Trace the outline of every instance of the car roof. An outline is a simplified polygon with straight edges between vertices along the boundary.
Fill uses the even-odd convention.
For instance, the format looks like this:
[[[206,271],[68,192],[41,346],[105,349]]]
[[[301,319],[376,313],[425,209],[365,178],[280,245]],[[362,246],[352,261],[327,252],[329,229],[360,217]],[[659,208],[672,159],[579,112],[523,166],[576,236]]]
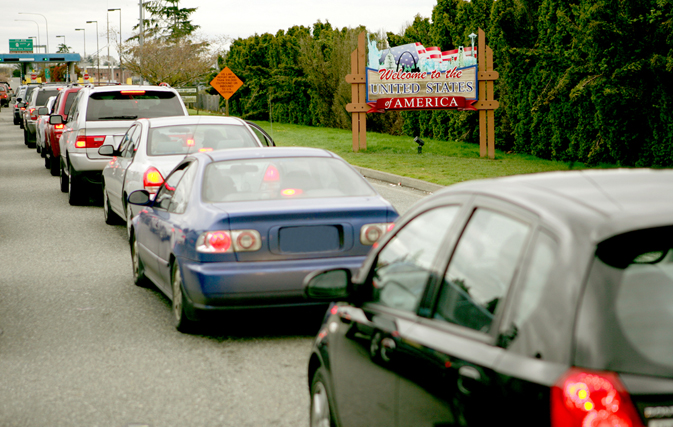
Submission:
[[[340,158],[333,153],[327,150],[314,148],[298,147],[256,147],[254,148],[238,148],[214,151],[205,153],[196,153],[189,156],[195,158],[206,157],[214,161],[240,160],[249,159],[283,158],[300,157],[309,157]]]
[[[608,170],[588,170],[541,173],[472,181],[453,185],[437,193],[438,197],[442,195],[464,192],[487,195],[508,200],[534,212],[542,218],[559,220],[571,225],[576,224],[584,230],[588,227],[591,231],[590,239],[597,242],[614,235],[633,230],[673,224],[673,170],[637,169],[612,169]]]
[[[243,125],[244,121],[238,118],[234,117],[210,116],[170,116],[168,117],[147,118],[139,119],[139,121],[148,122],[151,127],[159,127],[177,125],[206,124],[220,124]]]

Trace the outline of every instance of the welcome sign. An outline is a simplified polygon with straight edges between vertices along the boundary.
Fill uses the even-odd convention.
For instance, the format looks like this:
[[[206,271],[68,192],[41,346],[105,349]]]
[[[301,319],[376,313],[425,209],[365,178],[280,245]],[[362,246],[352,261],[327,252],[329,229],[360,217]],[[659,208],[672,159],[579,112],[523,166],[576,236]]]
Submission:
[[[476,49],[461,47],[455,50],[442,52],[438,47],[425,48],[419,42],[378,51],[375,41],[369,41],[369,52],[366,72],[367,104],[371,108],[368,112],[384,112],[390,110],[426,110],[443,109],[476,110],[473,105],[478,99],[478,90]]]

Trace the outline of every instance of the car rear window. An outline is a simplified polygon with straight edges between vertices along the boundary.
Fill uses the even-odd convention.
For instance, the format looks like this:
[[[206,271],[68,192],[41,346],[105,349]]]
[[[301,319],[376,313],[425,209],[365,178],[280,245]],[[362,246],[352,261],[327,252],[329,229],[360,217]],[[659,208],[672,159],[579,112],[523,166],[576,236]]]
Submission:
[[[121,90],[95,93],[90,95],[87,110],[86,121],[134,120],[138,118],[147,118],[171,116],[185,116],[180,98],[175,93],[167,91],[137,90]]]
[[[150,129],[147,151],[149,156],[157,156],[183,154],[211,151],[232,148],[257,147],[259,146],[247,128],[241,125],[213,124],[201,124],[195,125],[166,126]]]
[[[297,158],[280,158],[253,160],[221,161],[208,165],[205,172],[202,197],[205,202],[211,203],[253,200],[267,200],[332,197],[369,196],[376,194],[365,180],[342,160],[331,158],[299,157]]]
[[[41,89],[38,93],[35,105],[38,106],[44,106],[47,104],[48,100],[51,96],[57,96],[60,90],[56,89]]]
[[[631,232],[614,237],[599,244],[597,250],[597,257],[602,265],[592,269],[592,274],[601,274],[606,277],[594,278],[593,283],[601,283],[608,288],[601,293],[606,300],[606,323],[613,323],[612,344],[608,348],[612,353],[605,358],[622,371],[644,374],[655,374],[673,370],[673,343],[670,332],[673,328],[673,226]]]

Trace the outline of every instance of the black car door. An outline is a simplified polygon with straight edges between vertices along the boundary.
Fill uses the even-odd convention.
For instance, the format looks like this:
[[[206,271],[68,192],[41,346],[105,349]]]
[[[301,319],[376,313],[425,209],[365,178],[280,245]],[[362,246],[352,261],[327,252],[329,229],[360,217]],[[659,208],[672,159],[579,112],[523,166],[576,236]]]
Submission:
[[[397,417],[396,407],[398,376],[394,360],[398,338],[416,322],[419,303],[423,297],[428,281],[432,274],[431,270],[444,239],[460,210],[460,205],[438,206],[420,213],[407,223],[398,225],[394,235],[380,250],[368,278],[362,286],[364,303],[357,307],[349,306],[339,309],[340,324],[329,327],[336,333],[331,334],[329,348],[334,395],[342,426],[393,426]]]
[[[478,426],[499,424],[502,420],[503,391],[501,378],[495,368],[504,351],[497,343],[498,325],[511,285],[515,280],[536,220],[533,215],[502,202],[485,198],[477,198],[474,208],[452,251],[447,252],[446,267],[421,305],[421,312],[427,314],[411,328],[400,335],[396,354],[400,375],[398,402],[398,425],[434,426],[443,425]]]

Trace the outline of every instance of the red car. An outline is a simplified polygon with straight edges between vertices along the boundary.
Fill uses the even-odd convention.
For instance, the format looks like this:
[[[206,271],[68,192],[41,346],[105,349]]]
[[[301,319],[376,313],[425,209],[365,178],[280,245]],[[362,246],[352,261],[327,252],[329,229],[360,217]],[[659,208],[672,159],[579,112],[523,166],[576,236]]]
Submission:
[[[2,84],[0,84],[0,107],[5,106],[5,107],[9,105],[10,98],[8,89],[6,85]]]
[[[64,128],[64,124],[46,124],[45,153],[45,167],[49,167],[52,176],[58,176],[60,164],[60,148],[59,141]],[[66,87],[60,91],[55,103],[52,115],[59,115],[63,117],[63,123],[66,122],[69,110],[76,97],[77,93],[81,88],[81,86]]]

